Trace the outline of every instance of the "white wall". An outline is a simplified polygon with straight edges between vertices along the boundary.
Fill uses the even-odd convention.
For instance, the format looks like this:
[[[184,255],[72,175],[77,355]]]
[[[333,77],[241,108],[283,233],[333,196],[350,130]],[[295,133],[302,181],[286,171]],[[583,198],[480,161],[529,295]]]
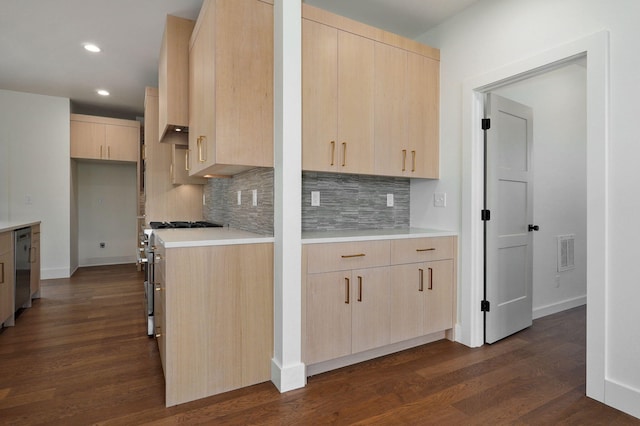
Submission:
[[[533,317],[538,318],[586,303],[586,264],[587,260],[586,241],[587,236],[586,167],[586,70],[583,66],[572,64],[492,91],[500,95],[531,107],[533,111],[533,127],[534,223],[540,226],[540,230],[534,234],[533,267]],[[575,234],[575,269],[557,272],[557,235]],[[556,276],[560,284],[557,288]]]
[[[69,142],[70,127],[69,120],[69,99],[0,90],[0,219],[15,221],[41,221],[41,263],[43,279],[64,277],[69,276],[70,254],[70,198],[69,187],[70,183]],[[31,203],[26,203],[29,196]]]
[[[637,19],[640,14],[640,3],[635,0],[600,1],[593,0],[483,0],[423,36],[419,39],[441,49],[441,168],[444,172],[440,182],[417,182],[412,189],[412,224],[460,230],[462,212],[459,205],[462,174],[461,157],[463,118],[462,89],[466,81],[593,34],[605,29],[609,31],[609,80],[608,129],[606,198],[602,200],[607,210],[602,256],[606,256],[606,277],[602,283],[606,315],[604,349],[605,392],[602,399],[607,403],[640,417],[640,337],[640,310],[635,306],[640,299],[639,268],[637,260],[640,256],[640,229],[636,224],[640,203],[638,158],[640,153],[636,127],[640,94],[640,52],[637,48],[640,32]],[[435,188],[448,192],[449,207],[438,211],[428,206]]]
[[[137,260],[135,250],[137,246],[136,216],[137,218],[136,201],[137,169],[135,163],[103,163],[83,161],[77,161],[76,165],[77,171],[75,183],[77,187],[78,249],[78,267],[110,264],[133,263]],[[99,242],[105,242],[105,248],[100,248]]]

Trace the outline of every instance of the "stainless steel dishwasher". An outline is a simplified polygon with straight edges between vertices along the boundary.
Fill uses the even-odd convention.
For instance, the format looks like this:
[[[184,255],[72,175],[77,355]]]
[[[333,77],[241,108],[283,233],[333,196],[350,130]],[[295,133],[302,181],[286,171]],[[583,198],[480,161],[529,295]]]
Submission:
[[[31,227],[17,229],[15,232],[15,308],[16,311],[22,307],[29,304],[30,300],[31,262],[30,263],[31,243]]]

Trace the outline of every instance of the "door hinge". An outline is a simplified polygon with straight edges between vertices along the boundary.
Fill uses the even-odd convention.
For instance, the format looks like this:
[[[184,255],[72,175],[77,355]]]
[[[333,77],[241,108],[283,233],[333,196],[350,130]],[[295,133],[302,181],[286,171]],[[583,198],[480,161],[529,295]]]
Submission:
[[[484,301],[481,301],[481,311],[484,312],[489,312],[490,310],[490,302],[486,300],[482,300]]]
[[[481,211],[481,220],[484,221],[490,221],[490,210],[486,210],[486,209]]]
[[[491,126],[491,124],[490,119],[486,118],[484,118],[481,120],[482,130],[489,130]]]

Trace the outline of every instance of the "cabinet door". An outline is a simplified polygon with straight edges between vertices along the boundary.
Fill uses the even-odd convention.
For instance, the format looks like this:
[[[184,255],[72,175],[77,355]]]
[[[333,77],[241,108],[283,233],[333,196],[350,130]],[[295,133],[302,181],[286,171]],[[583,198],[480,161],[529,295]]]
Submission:
[[[41,273],[40,248],[41,244],[40,233],[40,225],[32,226],[32,233],[31,248],[30,259],[31,265],[30,292],[33,298],[40,298],[40,279]]]
[[[106,158],[106,152],[104,152],[104,146],[106,134],[105,125],[101,123],[96,123],[72,120],[70,124],[70,137],[71,143],[70,152],[71,158],[86,159],[99,159]]]
[[[343,31],[338,31],[338,137],[336,149],[339,155],[338,166],[341,172],[368,174],[373,174],[374,147],[373,142],[374,58],[374,41]]]
[[[352,292],[351,271],[314,274],[310,274],[307,278],[307,310],[306,357],[305,362],[311,364],[351,354],[352,327],[351,321]]]
[[[140,132],[139,128],[135,127],[114,125],[105,125],[105,148],[102,149],[107,152],[103,157],[104,159],[121,161],[138,162],[138,153]]]
[[[425,288],[424,281],[425,273],[423,264],[406,264],[408,265],[391,266],[390,303],[390,341],[393,343],[410,339],[420,336],[424,334],[424,294]]]
[[[14,236],[13,232],[0,233],[0,325],[14,314],[14,280],[13,267],[14,269],[13,240]]]
[[[211,164],[219,165],[223,171],[226,165],[262,167],[273,167],[273,6],[264,2],[253,0],[216,1],[215,24],[215,115],[206,118],[216,121],[215,150],[215,159],[210,157]]]
[[[406,90],[407,52],[401,49],[380,43],[375,45],[375,100],[374,104],[375,114],[375,127],[374,131],[375,145],[375,173],[380,175],[403,176],[411,167],[411,154],[406,142],[407,107],[405,96]]]
[[[172,182],[174,185],[187,184],[198,184],[203,185],[208,181],[204,178],[194,177],[189,176],[189,169],[191,162],[191,151],[189,148],[173,144],[171,152],[172,152],[171,173]]]
[[[337,108],[338,84],[337,80],[338,58],[337,50],[338,44],[338,31],[334,28],[312,21],[302,19],[302,116],[302,166],[304,170],[321,171],[338,171],[337,146],[337,121],[338,117]]]
[[[439,62],[413,53],[409,52],[407,68],[407,90],[406,94],[408,109],[408,157],[411,164],[407,169],[410,177],[427,178],[439,178]]]
[[[215,162],[215,36],[214,29],[216,8],[214,2],[204,2],[200,18],[201,24],[196,28],[197,32],[193,36],[189,57],[190,64],[189,69],[190,76],[189,81],[189,123],[190,175],[192,176],[202,171]]]
[[[425,263],[425,288],[426,298],[425,311],[424,334],[446,330],[453,327],[453,260],[444,260],[440,261],[430,262]]]
[[[352,331],[352,354],[389,344],[389,267],[356,270],[352,271],[351,278]]]

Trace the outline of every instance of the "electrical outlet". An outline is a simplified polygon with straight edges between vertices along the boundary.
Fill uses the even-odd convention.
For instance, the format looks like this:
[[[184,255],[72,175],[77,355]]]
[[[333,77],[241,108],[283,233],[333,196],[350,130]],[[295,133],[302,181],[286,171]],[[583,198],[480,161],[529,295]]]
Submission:
[[[257,189],[253,189],[252,192],[252,204],[254,207],[257,206],[257,198],[258,200],[257,193]]]
[[[311,206],[320,206],[320,192],[318,191],[311,191]]]
[[[106,243],[104,242],[100,242],[99,245],[100,248],[104,248],[106,247]]]
[[[446,207],[446,193],[434,193],[434,206],[437,207]]]
[[[241,190],[237,191],[237,205],[241,205],[242,200],[241,191],[239,191]]]
[[[394,195],[392,194],[387,194],[387,207],[393,207],[394,205]]]

